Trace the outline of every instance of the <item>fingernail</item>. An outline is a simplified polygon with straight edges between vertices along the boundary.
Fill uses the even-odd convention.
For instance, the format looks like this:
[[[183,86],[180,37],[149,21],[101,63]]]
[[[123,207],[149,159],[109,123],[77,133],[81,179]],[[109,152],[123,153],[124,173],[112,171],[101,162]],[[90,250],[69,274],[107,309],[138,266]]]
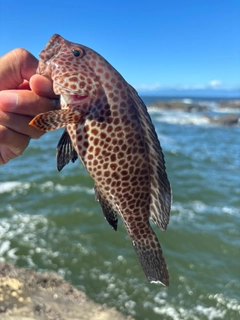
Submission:
[[[18,94],[14,92],[4,91],[5,90],[1,91],[0,92],[0,105],[2,110],[7,111],[11,111],[15,110],[18,104]]]

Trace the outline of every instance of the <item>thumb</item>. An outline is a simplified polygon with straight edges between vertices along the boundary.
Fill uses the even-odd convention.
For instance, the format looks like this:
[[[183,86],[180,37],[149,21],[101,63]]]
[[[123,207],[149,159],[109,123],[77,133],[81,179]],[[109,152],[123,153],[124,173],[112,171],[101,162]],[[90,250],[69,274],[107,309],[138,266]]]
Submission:
[[[37,94],[43,96],[56,99],[60,97],[58,95],[57,97],[53,91],[53,84],[52,80],[44,76],[37,74],[36,74],[32,76],[29,83],[32,91]]]

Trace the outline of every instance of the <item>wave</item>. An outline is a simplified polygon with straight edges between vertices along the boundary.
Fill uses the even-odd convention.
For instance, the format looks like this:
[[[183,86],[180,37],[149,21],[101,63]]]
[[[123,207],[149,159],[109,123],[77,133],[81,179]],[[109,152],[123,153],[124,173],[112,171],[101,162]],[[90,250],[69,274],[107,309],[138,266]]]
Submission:
[[[200,252],[197,259],[190,258],[194,251],[184,258],[188,260],[187,264],[181,265],[182,257],[185,253],[180,247],[181,259],[175,248],[173,253],[165,248],[166,257],[171,261],[171,268],[177,270],[171,285],[169,289],[161,288],[147,284],[143,277],[139,278],[140,271],[137,265],[132,263],[132,251],[127,255],[123,249],[120,254],[116,254],[116,247],[113,247],[115,254],[110,254],[107,258],[98,253],[99,243],[95,244],[92,240],[91,231],[88,235],[79,230],[74,216],[75,229],[72,228],[70,235],[65,222],[59,226],[50,216],[25,214],[21,212],[13,212],[9,209],[9,216],[0,220],[0,236],[2,240],[0,247],[0,260],[23,265],[32,268],[54,270],[67,279],[71,279],[71,275],[77,269],[77,276],[74,277],[76,286],[91,293],[91,287],[94,282],[93,295],[94,299],[101,303],[107,300],[109,305],[113,305],[123,312],[138,318],[141,313],[146,317],[150,313],[152,319],[156,319],[160,316],[166,319],[180,320],[208,318],[209,319],[235,319],[240,313],[240,303],[236,299],[232,299],[219,286],[219,291],[211,290],[211,281],[209,288],[202,289],[202,282],[207,283],[198,277],[193,279],[194,272],[200,272],[202,267],[206,273],[217,265],[208,266],[198,266],[200,256],[206,261],[208,255]],[[186,221],[190,218],[189,225],[195,234],[199,232],[199,236],[204,242],[203,229],[206,238],[206,229],[201,227],[198,231],[195,227],[198,220],[207,225],[206,213],[212,207],[200,201],[194,201],[187,204],[178,202],[174,203],[170,229],[170,235],[175,233],[175,237],[183,235],[188,227]],[[240,213],[235,208],[225,207],[221,211],[232,216]],[[102,246],[107,247],[108,239],[104,243],[104,235],[101,239]],[[52,183],[41,184],[45,188],[52,188]],[[219,213],[220,206],[213,211]],[[72,220],[71,213],[66,220]],[[92,233],[97,231],[91,226]],[[235,288],[238,292],[237,285],[234,281]],[[177,239],[171,238],[171,243]],[[171,232],[173,225],[176,229]],[[211,234],[215,229],[211,228]],[[187,246],[186,242],[181,245]],[[123,246],[122,242],[118,245]],[[229,282],[229,286],[233,285]]]
[[[154,120],[157,122],[163,122],[171,124],[176,124],[185,125],[189,124],[202,126],[204,125],[208,125],[210,124],[210,120],[203,114],[199,113],[187,113],[183,111],[170,111],[160,110],[156,108],[150,108],[149,111],[150,115],[154,116]]]
[[[39,185],[38,187],[42,192],[51,191],[66,192],[64,191],[71,192],[77,192],[89,194],[94,194],[94,189],[81,186],[82,185],[71,185],[73,186],[58,184],[60,183],[55,184],[51,181],[47,181],[44,183]]]
[[[0,194],[7,193],[18,192],[22,192],[29,189],[31,185],[29,182],[24,182],[24,183],[17,181],[7,181],[5,182],[1,182],[0,185]]]
[[[171,288],[167,290],[163,289],[160,291],[153,288],[151,289],[138,281],[138,279],[133,276],[133,272],[128,269],[128,284],[127,286],[125,280],[115,276],[113,272],[102,273],[100,269],[94,268],[89,270],[91,277],[96,283],[100,282],[105,289],[98,294],[96,298],[100,298],[100,294],[106,300],[111,301],[115,296],[118,297],[115,303],[119,309],[121,311],[133,316],[133,317],[140,314],[139,307],[142,308],[142,313],[147,314],[156,314],[155,319],[159,319],[158,316],[161,315],[165,319],[180,320],[205,319],[205,317],[210,320],[219,319],[225,319],[232,315],[240,314],[240,303],[235,299],[231,299],[222,293],[213,294],[209,293],[202,294],[198,297],[193,305],[188,304],[186,300],[191,299],[194,293],[193,291],[198,289],[196,285],[194,287],[190,287],[187,281],[184,277],[180,276],[178,280],[179,286],[173,290],[178,290],[178,294],[177,298],[173,296]],[[111,270],[113,269],[115,264],[122,264],[123,269],[126,265],[126,261],[122,263],[118,260],[114,264],[109,261],[105,261],[106,269]],[[134,297],[137,292],[141,297],[141,307],[135,302]],[[131,286],[131,291],[128,290],[128,286]]]
[[[62,192],[66,191],[71,192],[81,192],[89,194],[94,194],[94,189],[92,188],[87,188],[80,185],[75,185],[71,186],[65,185],[58,184],[60,183],[55,184],[51,181],[47,181],[43,183],[40,184],[27,182],[13,181],[7,181],[5,182],[1,182],[0,185],[0,194],[8,193],[15,194],[20,194],[24,193],[31,188],[35,188],[40,190],[41,192],[54,191]]]
[[[240,116],[240,112],[233,109],[227,109],[219,108],[214,102],[208,106],[208,111],[202,112],[188,112],[180,110],[170,110],[160,109],[156,107],[152,107],[148,109],[149,114],[151,115],[156,122],[162,123],[173,124],[185,125],[206,126],[217,127],[225,125],[222,119],[225,117],[226,121],[229,115],[229,119],[235,116]],[[201,103],[198,104],[201,105]]]
[[[189,124],[202,126],[204,125],[208,125],[210,124],[210,120],[206,117],[198,114],[187,114],[184,112],[178,111],[180,112],[175,112],[172,114],[168,113],[164,113],[159,117],[156,118],[156,120],[160,122],[164,122],[172,124],[188,125]]]

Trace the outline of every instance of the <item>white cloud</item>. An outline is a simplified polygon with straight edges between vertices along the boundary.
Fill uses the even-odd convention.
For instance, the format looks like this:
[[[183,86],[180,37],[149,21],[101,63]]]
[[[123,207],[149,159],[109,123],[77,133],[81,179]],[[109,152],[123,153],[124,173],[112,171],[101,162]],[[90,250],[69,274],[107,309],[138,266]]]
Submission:
[[[211,80],[208,85],[210,87],[214,89],[222,87],[222,85],[223,85],[221,81],[217,80]]]
[[[165,89],[162,85],[158,84],[149,85],[143,84],[139,85],[134,86],[135,89],[139,91],[149,91],[149,92],[153,91],[157,91]]]
[[[188,91],[197,90],[204,90],[209,89],[216,90],[220,89],[227,90],[232,90],[237,89],[232,87],[232,88],[225,86],[224,85],[222,81],[215,79],[214,79],[205,84],[195,84],[191,85],[187,84],[179,84],[167,86],[168,85],[163,85],[159,83],[149,85],[145,84],[138,85],[134,86],[137,91],[145,92],[149,92],[171,90],[183,91],[188,90]]]

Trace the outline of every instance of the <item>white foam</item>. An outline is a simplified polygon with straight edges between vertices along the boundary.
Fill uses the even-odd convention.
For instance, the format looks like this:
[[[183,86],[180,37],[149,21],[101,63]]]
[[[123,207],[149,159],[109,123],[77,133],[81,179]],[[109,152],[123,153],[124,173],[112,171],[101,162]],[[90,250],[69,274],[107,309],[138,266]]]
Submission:
[[[2,261],[6,256],[10,261],[14,262],[19,258],[15,254],[18,248],[11,248],[12,243],[12,239],[20,237],[23,242],[28,244],[29,247],[35,247],[35,242],[39,241],[39,239],[36,239],[36,227],[39,223],[43,224],[47,224],[47,219],[41,215],[33,216],[18,212],[13,214],[8,218],[4,218],[0,220],[0,237],[2,241],[0,247],[0,256]],[[31,260],[31,257],[26,255],[25,258]],[[33,263],[30,262],[31,265],[32,267]]]
[[[154,307],[153,310],[155,313],[166,316],[170,317],[174,320],[179,320],[183,319],[179,313],[180,312],[177,312],[176,308],[170,305],[166,306],[156,307]]]
[[[92,188],[87,188],[80,185],[76,185],[70,186],[59,184],[55,184],[51,181],[47,181],[43,183],[38,185],[34,185],[34,187],[36,187],[40,189],[40,191],[44,192],[49,191],[53,191],[55,190],[59,192],[69,191],[76,192],[81,192],[89,194],[94,194],[94,189]],[[31,187],[31,183],[29,182],[9,181],[5,182],[0,183],[0,194],[9,193],[22,193],[29,189]]]
[[[54,187],[54,183],[51,181],[47,181],[39,185],[40,190],[43,191],[50,189],[53,189]]]
[[[8,240],[4,241],[3,241],[0,246],[0,256],[2,255],[9,250],[10,246],[10,241]]]
[[[153,307],[153,311],[157,314],[161,315],[166,317],[167,316],[174,320],[192,319],[195,320],[201,319],[203,315],[204,316],[209,320],[220,319],[224,319],[227,311],[226,310],[222,310],[217,307],[207,307],[200,305],[197,306],[190,310],[186,309],[182,307],[177,307],[170,304],[166,303],[166,300],[162,301],[161,302],[161,306],[157,306]]]
[[[7,255],[10,260],[12,260],[16,261],[17,257],[16,254],[15,254],[18,249],[17,248],[13,248],[9,250],[8,249]]]
[[[182,98],[182,102],[186,104],[192,104],[193,102],[193,100],[188,98],[184,98],[183,100]]]
[[[0,246],[0,261],[4,261],[5,259],[2,257],[6,255],[9,258],[7,259],[13,260],[15,261],[17,257],[15,254],[17,250],[17,248],[12,248],[11,250],[11,244],[10,240],[6,240],[2,242]]]
[[[0,239],[3,239],[3,235],[7,233],[9,231],[10,227],[10,223],[9,223],[3,219],[1,219],[0,222]]]
[[[210,124],[210,120],[204,115],[195,113],[189,113],[178,111],[170,111],[166,112],[162,112],[161,116],[156,117],[157,122],[165,122],[171,124],[190,125],[200,125],[198,126],[206,125]]]
[[[216,301],[217,305],[217,306],[222,307],[227,307],[227,309],[231,310],[238,311],[238,312],[240,316],[240,305],[239,301],[238,301],[234,299],[230,299],[226,298],[221,294],[211,294],[207,297],[211,300],[212,300]]]
[[[226,214],[232,215],[238,217],[240,217],[240,209],[238,208],[236,208],[224,206],[222,209],[223,213],[228,213]]]
[[[204,315],[206,316],[208,320],[219,319],[224,319],[226,312],[226,310],[220,310],[214,307],[206,307],[199,305],[195,307],[195,311],[196,309],[197,313],[200,313],[200,315]]]
[[[66,186],[58,184],[56,184],[55,189],[58,191],[62,192],[66,191],[70,192],[70,191],[74,192],[78,192],[90,194],[94,194],[94,190],[93,188],[89,188],[83,187],[79,185],[71,186]]]
[[[8,182],[4,182],[0,183],[0,194],[6,193],[10,193],[17,190],[18,191],[23,192],[21,191],[26,190],[30,188],[30,183],[26,182],[12,181],[6,181]]]
[[[218,113],[227,113],[236,114],[240,114],[239,108],[237,111],[236,108],[228,108],[230,107],[221,108],[217,107],[216,110]]]
[[[39,188],[42,192],[53,191],[55,190],[59,192],[66,192],[64,191],[71,192],[77,192],[90,194],[94,194],[94,189],[92,188],[87,188],[80,185],[75,185],[71,186],[59,184],[55,184],[51,181],[47,181],[39,185]]]

